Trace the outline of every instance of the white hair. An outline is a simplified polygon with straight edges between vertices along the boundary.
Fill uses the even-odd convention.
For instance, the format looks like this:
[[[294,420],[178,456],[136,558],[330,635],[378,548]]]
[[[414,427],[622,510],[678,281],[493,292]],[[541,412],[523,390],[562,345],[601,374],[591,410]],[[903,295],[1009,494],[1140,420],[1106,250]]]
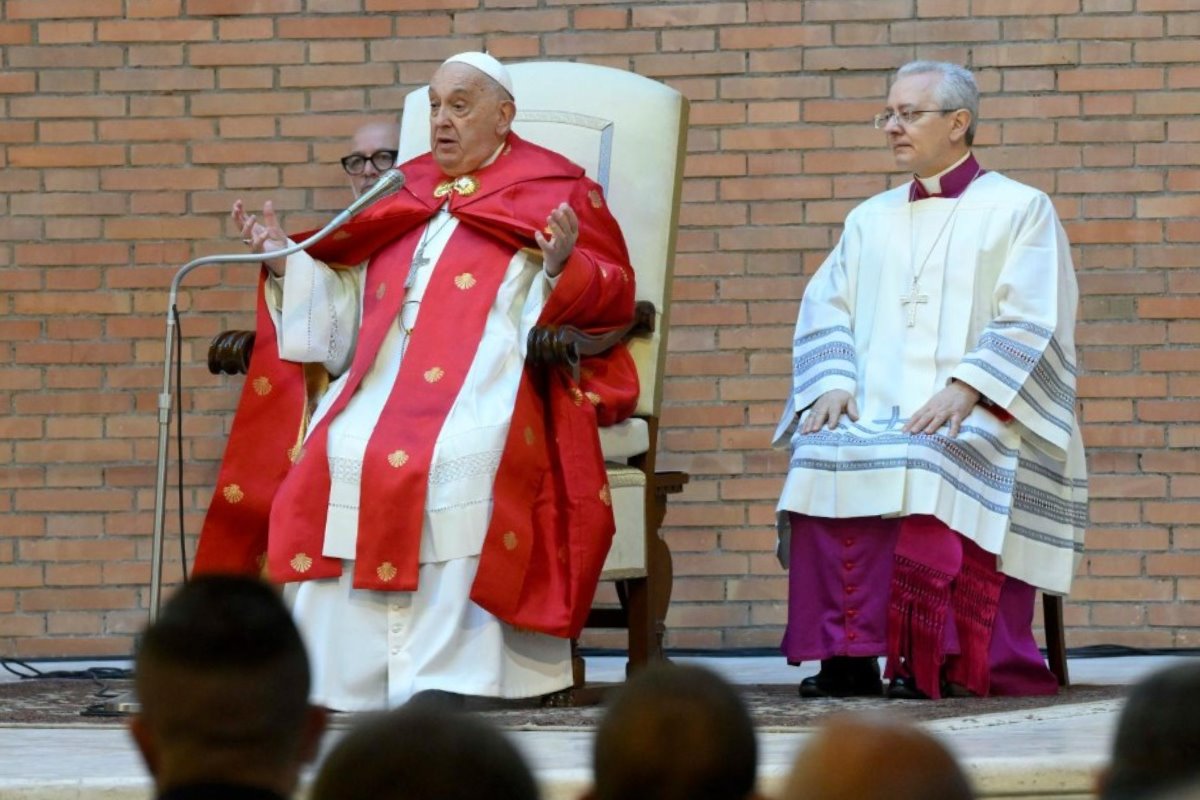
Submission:
[[[965,109],[970,112],[971,119],[965,138],[967,146],[973,145],[978,119],[979,91],[973,74],[964,67],[948,62],[926,61],[914,61],[903,65],[896,71],[894,81],[907,76],[932,73],[940,75],[941,79],[934,91],[935,101],[941,109]]]

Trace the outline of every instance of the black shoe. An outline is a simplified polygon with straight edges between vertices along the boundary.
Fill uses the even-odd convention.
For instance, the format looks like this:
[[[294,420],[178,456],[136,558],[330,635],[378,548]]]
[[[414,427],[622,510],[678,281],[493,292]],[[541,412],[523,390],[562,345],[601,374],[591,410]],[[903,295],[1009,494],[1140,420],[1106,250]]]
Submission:
[[[417,706],[439,711],[454,712],[464,711],[466,704],[466,696],[461,694],[442,690],[430,689],[415,693],[407,702],[408,705]]]
[[[890,699],[919,700],[925,700],[930,699],[928,695],[919,689],[914,678],[898,676],[891,679],[886,695]]]
[[[800,697],[811,698],[879,697],[882,692],[882,683],[877,659],[873,657],[854,657],[841,656],[823,660],[818,674],[802,680],[799,687]]]

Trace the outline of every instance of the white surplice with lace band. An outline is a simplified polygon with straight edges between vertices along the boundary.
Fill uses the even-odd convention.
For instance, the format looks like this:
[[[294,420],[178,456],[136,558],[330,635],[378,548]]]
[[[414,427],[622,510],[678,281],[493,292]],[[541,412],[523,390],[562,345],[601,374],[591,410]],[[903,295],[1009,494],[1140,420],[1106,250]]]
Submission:
[[[1001,572],[1055,593],[1069,590],[1086,528],[1086,472],[1075,406],[1075,314],[1078,297],[1068,241],[1046,194],[990,171],[956,200],[934,197],[910,204],[907,185],[876,195],[850,212],[840,241],[808,284],[800,310],[793,348],[793,388],[775,440],[793,452],[778,510],[822,517],[841,517],[931,514],[999,557]],[[905,420],[953,378],[969,383],[1014,418],[1008,425],[980,405],[970,412],[958,437],[901,433]],[[853,394],[861,416],[856,424],[843,417],[836,430],[799,435],[795,419],[820,395],[836,388]],[[899,301],[912,287],[912,268],[931,252],[920,278],[924,303],[909,326],[909,310]]]

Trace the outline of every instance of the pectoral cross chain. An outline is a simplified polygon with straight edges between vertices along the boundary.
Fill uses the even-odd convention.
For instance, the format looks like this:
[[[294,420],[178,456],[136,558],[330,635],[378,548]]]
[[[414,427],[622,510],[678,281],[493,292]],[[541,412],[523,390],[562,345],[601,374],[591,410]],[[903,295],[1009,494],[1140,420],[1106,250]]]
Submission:
[[[453,218],[449,213],[445,212],[442,220],[435,229],[431,230],[432,222],[426,226],[410,264],[404,285],[405,290],[411,289],[415,282],[419,270],[430,264],[431,260],[425,254],[426,247],[431,243]]]
[[[919,288],[916,282],[914,281],[907,295],[901,295],[900,300],[901,304],[906,307],[907,313],[907,327],[914,327],[915,325],[917,308],[919,304],[927,304],[929,301],[928,295],[919,293]]]

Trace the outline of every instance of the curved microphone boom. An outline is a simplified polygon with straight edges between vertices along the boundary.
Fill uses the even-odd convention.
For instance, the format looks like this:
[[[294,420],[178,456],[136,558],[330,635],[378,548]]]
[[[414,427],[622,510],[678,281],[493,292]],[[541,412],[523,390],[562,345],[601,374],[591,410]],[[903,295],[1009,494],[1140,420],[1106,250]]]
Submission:
[[[383,172],[373,185],[369,188],[328,224],[329,231],[334,230],[355,215],[384,196],[392,193],[403,187],[405,180],[405,176],[399,169],[393,168]],[[304,244],[316,243],[310,240]]]
[[[172,280],[169,290],[164,355],[162,392],[158,396],[157,406],[159,430],[157,456],[154,522],[152,546],[152,565],[149,619],[152,624],[156,620],[160,609],[165,510],[166,476],[170,413],[172,406],[171,381],[171,356],[176,324],[176,302],[179,286],[183,278],[194,269],[207,264],[260,263],[293,254],[319,242],[351,218],[381,198],[398,190],[404,185],[405,177],[397,167],[384,171],[373,185],[320,230],[306,239],[280,250],[263,253],[212,255],[194,259],[179,269]]]

